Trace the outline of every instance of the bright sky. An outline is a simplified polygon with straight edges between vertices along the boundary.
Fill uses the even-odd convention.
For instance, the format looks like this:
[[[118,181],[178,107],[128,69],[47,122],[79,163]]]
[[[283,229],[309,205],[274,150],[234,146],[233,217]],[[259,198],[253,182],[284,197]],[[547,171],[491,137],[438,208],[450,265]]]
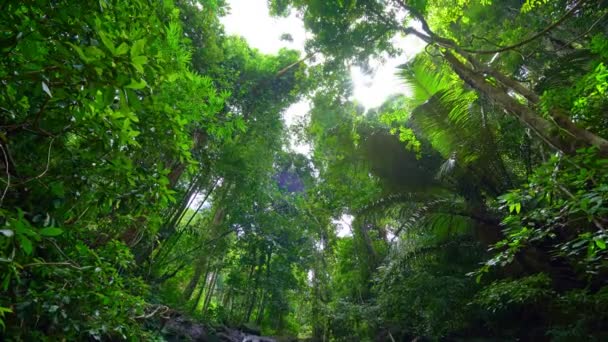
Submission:
[[[228,0],[231,8],[230,14],[222,19],[227,33],[244,37],[250,45],[265,53],[272,54],[284,47],[303,51],[306,34],[302,21],[293,13],[287,18],[274,18],[269,15],[267,4],[267,0]],[[393,94],[406,91],[405,87],[395,75],[396,67],[423,49],[424,43],[416,37],[409,36],[404,38],[399,38],[394,42],[405,51],[403,55],[393,59],[389,59],[384,63],[372,63],[374,71],[372,75],[364,75],[359,68],[352,68],[351,73],[354,84],[354,99],[367,108],[373,108],[382,104],[386,98]],[[306,102],[295,104],[285,113],[285,120],[288,125],[292,124],[297,118],[306,114],[309,108]],[[281,41],[280,37],[285,32],[292,36],[294,42]]]
[[[274,54],[284,47],[299,50],[304,56],[304,43],[306,39],[306,33],[302,22],[293,12],[288,18],[274,18],[269,15],[267,0],[228,0],[231,9],[230,14],[222,19],[227,33],[244,37],[251,46],[266,54]],[[365,107],[370,108],[378,107],[391,95],[405,92],[406,88],[403,84],[395,75],[397,66],[403,63],[424,49],[424,43],[415,36],[396,38],[395,44],[404,50],[403,54],[395,58],[388,59],[384,63],[372,62],[373,71],[371,75],[366,75],[357,67],[351,68],[351,76],[353,80],[354,90],[353,98]],[[290,126],[300,118],[305,117],[311,107],[308,101],[302,101],[291,106],[284,114],[286,125]],[[352,216],[345,215],[334,221],[339,236],[347,236],[351,235]],[[297,152],[310,155],[310,146],[292,141],[292,148]],[[285,33],[291,34],[293,42],[283,41],[279,38]]]

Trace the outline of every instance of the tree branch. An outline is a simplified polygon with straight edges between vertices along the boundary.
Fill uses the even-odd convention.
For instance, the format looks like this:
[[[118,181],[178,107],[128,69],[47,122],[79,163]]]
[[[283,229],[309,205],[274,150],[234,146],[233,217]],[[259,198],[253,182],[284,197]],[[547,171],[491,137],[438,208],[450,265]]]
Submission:
[[[6,186],[0,198],[0,209],[2,206],[2,204],[10,186],[11,177],[9,167],[8,158],[6,150],[4,148],[3,144],[0,144],[0,150],[2,151],[4,158],[5,165],[7,178],[6,182]]]
[[[48,172],[50,164],[50,160],[52,147],[55,137],[52,137],[52,138],[49,144],[47,156],[47,161],[45,169],[38,175],[25,180],[21,182],[14,184],[17,185],[22,185],[31,181],[38,179],[42,177]]]
[[[462,48],[462,52],[463,51],[476,54],[491,54],[500,53],[515,49],[522,46],[527,44],[537,39],[550,31],[554,29],[562,23],[576,11],[586,0],[580,0],[569,10],[559,19],[539,32],[530,37],[512,45],[499,48],[500,49],[486,50],[478,50],[467,48]]]

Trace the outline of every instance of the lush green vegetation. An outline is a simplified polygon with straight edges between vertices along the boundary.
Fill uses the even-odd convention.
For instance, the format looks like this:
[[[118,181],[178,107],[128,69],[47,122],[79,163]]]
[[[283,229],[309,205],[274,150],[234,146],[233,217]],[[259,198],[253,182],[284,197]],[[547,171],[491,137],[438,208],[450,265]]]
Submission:
[[[42,1],[3,1],[0,6],[0,333],[9,341],[102,340],[161,340],[181,334],[169,328],[181,314],[204,325],[206,340],[229,340],[221,326],[260,328],[265,335],[298,337],[319,341],[500,340],[606,340],[608,336],[608,95],[608,1],[581,0],[269,0],[270,12],[278,17],[297,11],[310,33],[306,56],[285,48],[275,55],[262,54],[241,38],[226,35],[220,20],[230,8],[224,0]],[[378,108],[364,109],[353,98],[349,67],[369,68],[371,60],[399,55],[402,48],[393,37],[412,34],[427,43],[425,50],[396,69],[405,86]],[[288,107],[305,99],[313,104],[306,118],[289,130],[281,118]],[[311,146],[311,155],[294,153],[287,147],[294,136]],[[352,234],[337,234],[347,226]]]

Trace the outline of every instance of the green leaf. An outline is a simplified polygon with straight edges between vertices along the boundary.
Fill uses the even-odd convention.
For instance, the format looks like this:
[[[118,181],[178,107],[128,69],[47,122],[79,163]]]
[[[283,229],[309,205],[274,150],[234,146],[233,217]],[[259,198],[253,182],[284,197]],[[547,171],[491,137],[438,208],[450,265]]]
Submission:
[[[147,83],[142,78],[140,81],[136,81],[133,79],[131,79],[131,81],[127,86],[126,84],[125,88],[136,89],[142,89],[146,87]]]
[[[603,250],[606,249],[606,242],[602,240],[598,239],[596,239],[595,242],[596,246],[601,249]]]
[[[130,52],[131,58],[142,55],[144,51],[145,41],[145,39],[140,39],[135,42],[131,48]]]
[[[145,56],[134,56],[136,57],[132,57],[132,63],[135,68],[140,72],[142,73],[144,72],[143,65],[147,63],[148,62],[148,58]]]
[[[60,235],[63,233],[63,230],[59,228],[51,227],[46,228],[42,229],[39,231],[40,235],[48,237],[52,237]]]
[[[103,51],[95,46],[88,46],[85,48],[85,52],[89,62],[98,60],[102,58],[106,55]]]
[[[129,51],[129,47],[128,44],[127,44],[123,42],[123,43],[120,44],[116,50],[115,55],[117,56],[125,54]]]
[[[102,42],[107,49],[114,55],[116,55],[116,49],[112,41],[106,36],[104,32],[100,31],[99,30],[98,34],[102,41]]]
[[[521,210],[521,203],[516,203],[515,206],[515,210],[517,214],[519,214]]]
[[[20,245],[22,249],[25,253],[27,255],[31,255],[31,254],[33,250],[33,246],[30,240],[26,237],[22,235],[18,235],[19,239]]]
[[[68,42],[66,43],[73,48],[84,62],[88,63],[90,60],[84,53],[82,49],[78,46],[72,43]]]

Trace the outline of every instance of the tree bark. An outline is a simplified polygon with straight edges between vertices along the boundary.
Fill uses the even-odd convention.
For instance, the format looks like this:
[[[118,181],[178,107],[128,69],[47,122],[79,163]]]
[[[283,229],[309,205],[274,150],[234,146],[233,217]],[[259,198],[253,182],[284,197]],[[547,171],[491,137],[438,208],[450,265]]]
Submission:
[[[195,267],[194,273],[190,281],[186,287],[183,294],[185,300],[189,300],[191,297],[203,274],[203,272],[207,270],[206,264],[207,264],[206,260],[206,256],[202,256],[198,261]]]
[[[598,147],[602,155],[608,155],[608,141],[588,131],[578,127],[563,114],[555,112],[551,113],[554,122],[552,122],[539,116],[534,110],[518,101],[505,92],[493,86],[485,80],[483,76],[468,67],[449,51],[445,51],[444,54],[445,59],[452,67],[456,74],[468,84],[502,107],[509,113],[513,115],[532,130],[542,139],[547,143],[556,149],[566,154],[571,155],[575,153],[577,149],[594,146]]]
[[[215,287],[217,282],[217,278],[220,270],[219,268],[213,272],[210,284],[207,293],[204,304],[202,310],[203,313],[206,313],[214,293]]]
[[[520,103],[506,92],[495,87],[486,81],[483,72],[496,78],[498,82],[520,94],[534,105],[540,100],[537,94],[510,78],[494,69],[484,66],[471,55],[474,54],[503,52],[518,46],[529,43],[553,29],[573,13],[576,8],[586,1],[580,0],[574,5],[556,22],[532,37],[512,46],[506,47],[493,51],[482,51],[468,50],[461,47],[453,40],[436,35],[430,28],[422,14],[402,0],[395,0],[398,5],[420,22],[424,33],[412,27],[395,27],[405,34],[413,34],[429,44],[435,44],[445,49],[444,58],[461,79],[499,105],[531,129],[544,141],[556,149],[571,156],[577,149],[596,146],[602,156],[608,156],[608,140],[575,125],[569,118],[567,114],[554,110],[550,113],[551,121],[542,117],[529,107]],[[467,59],[478,71],[471,70],[449,51],[454,51]],[[384,20],[387,20],[383,16],[379,16]]]
[[[208,272],[209,266],[208,268],[209,264],[207,264],[206,270],[203,283],[200,288],[196,296],[196,298],[191,308],[191,313],[194,313],[200,302],[200,300],[203,294],[206,287],[206,281],[208,276],[209,270]]]
[[[267,288],[268,284],[270,281],[271,260],[273,252],[271,250],[267,255],[266,261],[265,278],[265,285],[263,289],[262,290],[262,295],[260,300],[260,304],[258,307],[256,322],[257,325],[260,325],[261,321],[263,317],[264,310],[267,291],[265,288]]]
[[[262,290],[262,294],[259,306],[258,306],[256,319],[255,321],[256,325],[260,325],[262,321],[264,312],[264,308],[266,299],[266,295],[267,291],[266,290]]]
[[[252,288],[250,299],[245,317],[245,322],[249,322],[257,299],[257,295],[259,286],[259,281],[261,270],[258,270],[258,272],[256,272],[254,284]]]
[[[159,240],[170,241],[166,244],[162,245],[156,255],[151,257],[156,258],[156,261],[162,261],[170,252],[177,243],[181,236],[185,230],[181,230],[173,240],[169,240],[176,230],[177,225],[181,220],[186,211],[183,207],[183,212],[179,215],[179,219],[171,223],[167,226],[162,227],[165,231],[159,236]],[[215,181],[213,185],[207,192],[205,196],[198,207],[192,215],[186,224],[184,228],[188,227],[215,189],[218,181]]]

